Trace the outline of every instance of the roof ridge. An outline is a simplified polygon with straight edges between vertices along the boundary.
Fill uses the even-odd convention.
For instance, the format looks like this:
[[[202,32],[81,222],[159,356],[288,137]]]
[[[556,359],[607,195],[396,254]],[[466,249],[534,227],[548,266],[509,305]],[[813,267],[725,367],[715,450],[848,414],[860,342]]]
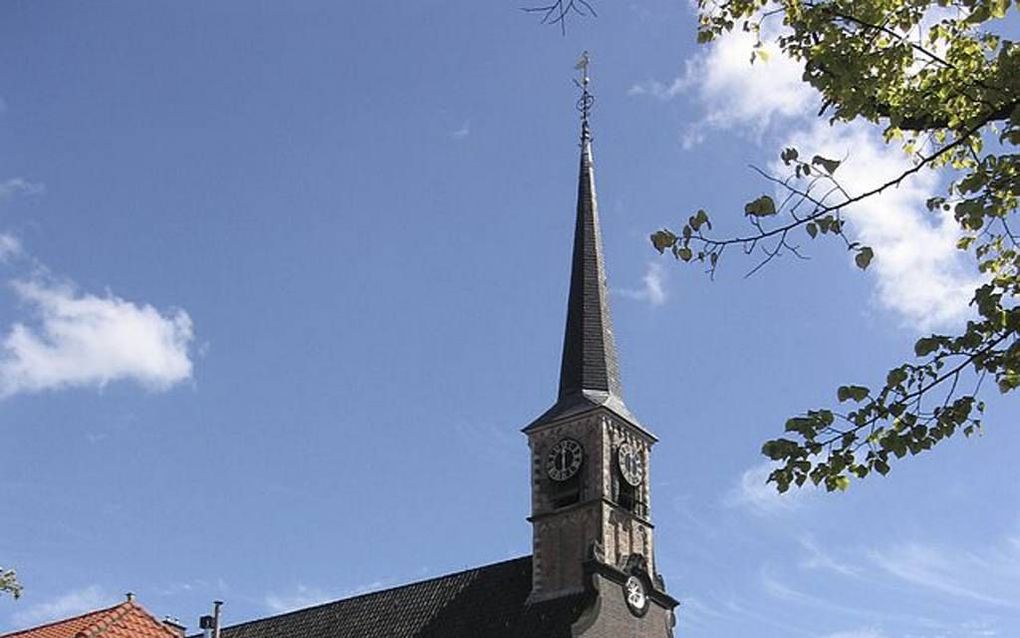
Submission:
[[[89,616],[110,612],[124,603],[118,603],[114,605],[86,612],[68,618],[58,619],[38,625],[29,627],[9,633],[0,634],[0,638],[11,638],[15,636],[57,625],[68,623],[77,620],[83,619]]]
[[[150,620],[162,631],[169,636],[174,638],[178,638],[178,634],[166,626],[165,624],[152,614],[143,606],[132,600],[127,602],[126,604],[131,606],[131,610]],[[122,614],[118,619],[118,620],[124,617]]]
[[[93,623],[78,631],[75,635],[85,638],[92,638],[101,634],[114,623],[124,617],[134,604],[130,601],[124,601],[113,607],[106,610],[108,612],[99,618]]]
[[[133,600],[128,600],[116,606],[122,607],[117,615],[106,618],[102,624],[98,623],[79,632],[79,635],[84,635],[90,638],[94,638],[103,634],[117,623],[121,621],[133,612],[149,620],[164,633],[168,636],[172,636],[176,638],[177,634],[164,625],[144,607]]]
[[[495,567],[532,558],[531,554],[526,555],[500,561],[424,579],[406,583],[334,600],[252,620],[246,621],[225,627],[222,629],[233,629],[273,619],[281,618],[315,609],[326,607],[342,602],[346,602],[407,588],[462,575],[479,570]]]

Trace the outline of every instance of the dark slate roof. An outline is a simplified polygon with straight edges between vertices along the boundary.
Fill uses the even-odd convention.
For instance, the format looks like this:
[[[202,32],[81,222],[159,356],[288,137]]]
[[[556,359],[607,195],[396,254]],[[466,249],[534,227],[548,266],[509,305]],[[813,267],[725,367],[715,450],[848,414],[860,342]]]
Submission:
[[[526,433],[559,420],[565,420],[591,411],[597,408],[604,408],[622,418],[653,441],[658,441],[657,437],[642,425],[630,411],[620,398],[607,392],[583,391],[582,393],[571,395],[560,400],[521,430]]]
[[[567,315],[561,365],[559,394],[556,404],[525,428],[526,432],[543,424],[602,406],[618,414],[646,433],[624,405],[617,353],[610,314],[609,301],[595,187],[591,136],[587,118],[582,121],[581,152],[575,230]]]
[[[572,267],[565,334],[561,367],[559,399],[578,394],[584,390],[602,391],[622,398],[618,361],[610,316],[603,252],[596,200],[591,142],[587,121],[582,126],[580,167]]]
[[[585,600],[584,593],[531,604],[526,602],[531,589],[531,557],[527,556],[415,583],[224,628],[221,632],[223,638],[547,638],[569,638],[571,625],[581,613]]]

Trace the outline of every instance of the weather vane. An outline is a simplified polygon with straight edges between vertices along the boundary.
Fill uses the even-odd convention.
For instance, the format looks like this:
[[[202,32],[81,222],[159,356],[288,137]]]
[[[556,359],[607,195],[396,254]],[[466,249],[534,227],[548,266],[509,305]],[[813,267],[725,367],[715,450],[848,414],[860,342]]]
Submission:
[[[588,51],[584,51],[575,65],[575,69],[580,71],[580,80],[574,80],[575,84],[581,89],[582,93],[581,97],[577,103],[577,108],[582,113],[583,134],[588,135],[588,119],[591,107],[594,102],[594,98],[590,93],[588,89],[590,79],[588,71],[590,64],[590,57]]]
[[[588,51],[583,51],[574,68],[581,71],[581,77],[580,84],[582,87],[586,87],[590,80],[588,74],[588,70],[590,63],[590,56]]]

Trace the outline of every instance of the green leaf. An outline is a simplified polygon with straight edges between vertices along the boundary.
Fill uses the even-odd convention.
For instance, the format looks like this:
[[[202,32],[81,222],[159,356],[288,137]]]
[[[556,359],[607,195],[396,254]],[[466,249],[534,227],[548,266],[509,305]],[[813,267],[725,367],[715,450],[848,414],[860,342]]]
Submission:
[[[845,491],[849,488],[850,484],[850,478],[844,475],[840,475],[833,478],[833,483],[834,487],[840,491]]]
[[[926,337],[918,340],[915,344],[915,352],[916,356],[921,357],[927,356],[936,350],[939,346],[939,341],[932,337]]]
[[[799,155],[797,149],[792,147],[788,147],[783,150],[780,156],[781,159],[787,167],[791,162],[798,160]]]
[[[781,438],[765,442],[762,447],[762,454],[773,460],[780,460],[795,455],[800,449],[796,442],[786,439]]]
[[[867,387],[852,385],[848,386],[840,386],[837,391],[837,398],[839,402],[844,402],[848,400],[852,400],[859,403],[867,397],[870,391]]]
[[[695,231],[698,231],[704,223],[711,230],[711,225],[707,214],[703,209],[699,209],[695,214],[691,216],[688,222],[689,226]]]
[[[821,166],[830,176],[837,170],[841,163],[840,161],[825,158],[819,155],[815,155],[812,159],[812,164]]]
[[[818,232],[818,226],[813,222],[808,222],[805,227],[806,231],[811,238],[815,238]]]
[[[677,236],[669,230],[664,229],[651,234],[650,239],[654,248],[661,254],[668,248],[672,247],[677,242]]]
[[[869,247],[865,246],[865,247],[860,248],[855,256],[855,262],[858,267],[863,270],[868,268],[874,256],[873,250]]]
[[[746,204],[744,209],[745,215],[758,217],[774,215],[777,213],[774,200],[769,195],[764,195]]]
[[[810,438],[814,436],[816,428],[814,419],[806,417],[794,417],[787,420],[785,430],[799,433],[806,438]]]
[[[907,372],[902,368],[895,368],[888,373],[886,382],[888,387],[894,387],[903,383],[908,377]]]

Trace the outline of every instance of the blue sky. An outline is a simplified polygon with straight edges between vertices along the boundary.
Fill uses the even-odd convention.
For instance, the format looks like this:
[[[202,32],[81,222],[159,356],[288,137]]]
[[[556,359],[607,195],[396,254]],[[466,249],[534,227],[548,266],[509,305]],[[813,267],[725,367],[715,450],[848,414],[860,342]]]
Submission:
[[[748,261],[725,260],[714,282],[653,253],[646,236],[704,206],[724,230],[742,228],[742,203],[768,190],[747,165],[770,166],[786,142],[842,157],[850,186],[860,186],[904,162],[863,127],[832,129],[810,118],[819,103],[783,58],[750,68],[748,42],[733,38],[711,48],[694,45],[695,16],[685,2],[599,3],[600,19],[574,21],[564,37],[508,3],[418,1],[414,3],[81,3],[11,2],[0,8],[0,51],[6,71],[0,85],[0,453],[0,564],[17,566],[27,591],[20,601],[0,600],[0,632],[111,603],[130,590],[155,614],[179,616],[189,627],[219,597],[228,623],[529,553],[527,445],[520,431],[555,395],[564,316],[578,149],[572,66],[581,49],[593,51],[597,178],[616,330],[628,405],[661,439],[651,460],[659,568],[682,605],[679,635],[693,637],[913,638],[1007,636],[1020,632],[1020,492],[1013,468],[1020,438],[1016,405],[993,396],[985,435],[949,442],[839,496],[806,491],[780,499],[765,488],[760,442],[779,433],[786,416],[832,402],[837,384],[880,381],[922,331],[955,325],[967,316],[959,294],[975,277],[952,249],[952,225],[924,215],[922,201],[938,181],[927,175],[854,214],[854,233],[877,249],[874,266],[862,274],[835,242],[808,245],[809,261],[781,260],[747,280]]]

